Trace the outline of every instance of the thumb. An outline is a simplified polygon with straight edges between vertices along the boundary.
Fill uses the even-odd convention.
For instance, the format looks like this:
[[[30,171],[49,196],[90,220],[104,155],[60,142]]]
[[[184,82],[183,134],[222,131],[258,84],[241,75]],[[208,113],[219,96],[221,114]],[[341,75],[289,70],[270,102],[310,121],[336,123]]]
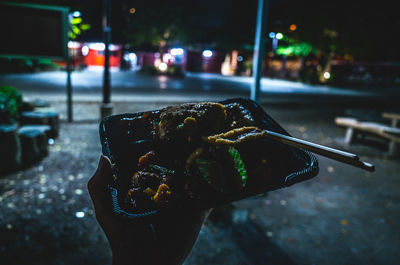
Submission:
[[[109,201],[109,192],[108,185],[111,183],[113,174],[111,167],[111,162],[106,156],[102,155],[100,158],[98,167],[95,173],[89,181],[88,184],[88,190],[91,197],[96,210],[100,208],[105,205],[105,202]]]
[[[92,178],[96,183],[96,185],[100,186],[104,186],[109,184],[112,178],[113,173],[112,172],[111,166],[111,162],[109,158],[107,156],[101,155],[99,162],[98,167],[95,173]]]

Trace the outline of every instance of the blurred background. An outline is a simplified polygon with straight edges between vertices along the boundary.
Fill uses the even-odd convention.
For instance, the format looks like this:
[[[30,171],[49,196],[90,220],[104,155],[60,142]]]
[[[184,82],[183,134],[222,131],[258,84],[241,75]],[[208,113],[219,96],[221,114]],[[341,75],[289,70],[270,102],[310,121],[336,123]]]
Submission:
[[[212,1],[154,0],[140,1],[126,0],[82,1],[0,1],[0,22],[3,28],[0,43],[0,225],[0,264],[111,264],[111,254],[107,241],[96,221],[86,185],[96,168],[101,152],[98,130],[100,118],[112,114],[146,111],[187,102],[217,101],[229,98],[250,97],[250,91],[255,82],[254,61],[259,58],[261,69],[258,102],[279,124],[295,137],[358,154],[364,160],[375,164],[376,171],[371,173],[319,156],[320,172],[316,178],[279,190],[230,204],[215,210],[205,224],[195,245],[185,264],[395,264],[399,261],[400,229],[400,162],[400,53],[397,43],[400,21],[397,11],[391,1],[368,2],[362,1],[306,1],[264,0],[264,20],[257,22],[258,0],[216,0]],[[261,45],[259,50],[255,49],[256,28],[261,25]]]

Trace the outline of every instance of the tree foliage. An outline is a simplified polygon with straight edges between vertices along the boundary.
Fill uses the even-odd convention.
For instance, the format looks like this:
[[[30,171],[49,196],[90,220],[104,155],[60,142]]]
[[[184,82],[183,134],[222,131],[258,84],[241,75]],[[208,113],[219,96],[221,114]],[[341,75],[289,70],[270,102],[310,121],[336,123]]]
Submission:
[[[16,122],[19,117],[19,111],[23,104],[22,95],[16,88],[10,86],[6,86],[2,85],[4,86],[0,86],[0,123],[5,124]]]

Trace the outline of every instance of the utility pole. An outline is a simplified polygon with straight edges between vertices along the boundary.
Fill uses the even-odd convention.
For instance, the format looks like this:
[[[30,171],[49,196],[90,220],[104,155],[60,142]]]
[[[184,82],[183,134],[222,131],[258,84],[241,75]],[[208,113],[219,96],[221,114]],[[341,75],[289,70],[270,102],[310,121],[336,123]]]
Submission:
[[[73,17],[71,13],[70,14],[69,9],[68,9],[65,14],[66,20],[64,21],[65,25],[65,27],[69,29],[65,30],[64,37],[66,41],[65,44],[65,52],[64,50],[65,56],[66,65],[67,79],[67,118],[69,123],[73,122],[73,107],[72,94],[71,73],[71,57],[69,53],[68,43],[68,30],[72,30],[71,29],[71,24]]]
[[[73,121],[73,117],[72,94],[71,75],[71,59],[68,53],[69,53],[69,49],[67,52],[66,66],[67,74],[67,112],[68,122],[72,123],[71,122]]]
[[[266,37],[267,7],[268,0],[258,0],[257,20],[256,29],[254,49],[253,58],[253,75],[254,81],[251,88],[250,98],[255,101],[258,101],[260,90],[260,81],[262,74],[262,69],[264,50],[264,46]]]
[[[109,59],[109,48],[111,37],[111,0],[103,0],[103,20],[102,18],[104,36],[105,52],[103,83],[103,100],[100,111],[101,113],[101,119],[111,115],[113,110],[113,106],[111,102],[111,89],[110,82]]]

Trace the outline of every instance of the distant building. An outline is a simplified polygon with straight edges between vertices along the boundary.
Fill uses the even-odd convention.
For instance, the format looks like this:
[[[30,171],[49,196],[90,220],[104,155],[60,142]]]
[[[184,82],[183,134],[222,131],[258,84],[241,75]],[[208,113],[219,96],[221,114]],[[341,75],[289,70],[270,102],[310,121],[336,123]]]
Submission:
[[[68,44],[69,52],[71,60],[73,67],[102,66],[104,66],[105,54],[105,44],[100,42],[82,42],[70,41]],[[122,58],[122,46],[120,45],[110,44],[109,48],[110,52],[109,62],[111,67],[120,67]]]

